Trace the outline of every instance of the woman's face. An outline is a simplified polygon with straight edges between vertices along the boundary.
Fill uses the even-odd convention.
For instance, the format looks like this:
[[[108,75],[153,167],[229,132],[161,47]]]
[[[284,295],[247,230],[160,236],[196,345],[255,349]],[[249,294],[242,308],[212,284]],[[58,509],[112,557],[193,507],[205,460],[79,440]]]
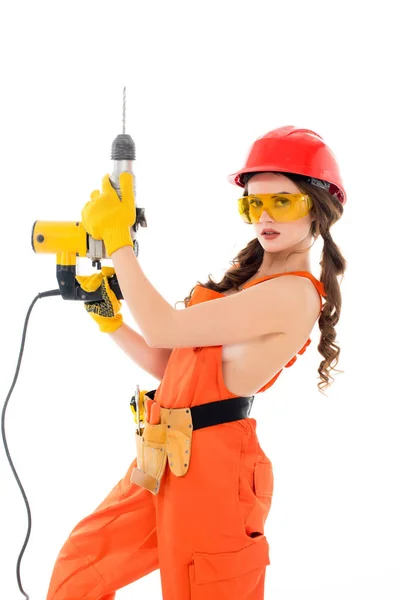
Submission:
[[[289,222],[280,222],[276,221],[264,210],[260,218],[260,222],[253,224],[258,240],[264,249],[269,252],[277,252],[297,246],[304,240],[310,241],[311,237],[310,229],[313,220],[309,214],[299,219]],[[270,173],[261,173],[251,177],[248,183],[248,194],[275,193],[302,193],[295,183],[283,175],[278,175]],[[272,240],[260,233],[266,228],[270,228],[278,231],[280,235]]]

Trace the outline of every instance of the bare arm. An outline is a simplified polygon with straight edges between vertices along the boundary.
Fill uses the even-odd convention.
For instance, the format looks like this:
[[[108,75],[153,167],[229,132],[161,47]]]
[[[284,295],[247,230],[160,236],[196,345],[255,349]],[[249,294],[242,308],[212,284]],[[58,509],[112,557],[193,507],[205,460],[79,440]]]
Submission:
[[[131,328],[125,322],[115,331],[108,334],[125,353],[140,367],[154,377],[159,380],[163,378],[166,366],[173,349],[169,348],[156,348],[150,347],[142,336]]]
[[[123,246],[113,252],[111,256],[123,296],[134,319],[143,334],[146,341],[151,348],[182,348],[230,345],[244,342],[271,333],[286,333],[299,330],[299,310],[305,321],[314,323],[314,298],[310,305],[310,281],[289,272],[286,277],[278,277],[261,282],[246,289],[239,294],[232,294],[227,297],[220,297],[213,301],[201,302],[181,310],[174,309],[153,286],[146,277],[132,248],[128,246]]]

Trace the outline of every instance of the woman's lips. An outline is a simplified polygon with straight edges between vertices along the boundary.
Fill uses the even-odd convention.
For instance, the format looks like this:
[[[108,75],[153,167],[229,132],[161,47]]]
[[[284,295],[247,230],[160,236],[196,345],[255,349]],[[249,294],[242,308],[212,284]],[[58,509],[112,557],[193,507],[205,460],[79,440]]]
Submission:
[[[278,232],[266,232],[262,233],[262,236],[267,239],[274,239],[280,235],[280,233]]]

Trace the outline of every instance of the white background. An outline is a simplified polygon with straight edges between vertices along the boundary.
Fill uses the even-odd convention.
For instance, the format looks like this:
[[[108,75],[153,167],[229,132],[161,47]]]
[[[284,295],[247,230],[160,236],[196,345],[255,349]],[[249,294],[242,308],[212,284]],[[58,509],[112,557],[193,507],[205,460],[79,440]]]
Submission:
[[[0,144],[1,158],[1,359],[0,398],[3,405],[15,375],[27,310],[38,292],[57,288],[55,255],[34,254],[30,235],[35,220],[80,220],[81,209],[112,167],[110,156],[112,139],[121,132],[123,87],[127,86],[127,131],[136,142],[136,203],[145,209],[149,228],[139,230],[140,263],[149,280],[171,305],[184,298],[198,281],[205,282],[209,272],[218,282],[240,249],[254,236],[252,228],[244,226],[235,208],[241,189],[228,183],[227,176],[242,167],[252,141],[274,128],[290,124],[318,131],[338,157],[348,196],[343,218],[332,228],[332,235],[349,264],[341,285],[344,307],[336,330],[342,371],[324,397],[317,390],[319,328],[314,329],[307,352],[266,392],[256,396],[253,411],[260,443],[274,465],[275,492],[265,531],[271,549],[266,578],[266,597],[271,600],[399,599],[399,522],[398,295],[398,148],[399,132],[398,33],[394,2],[266,2],[246,0],[225,2],[97,2],[15,2],[2,9],[0,44],[1,66]],[[73,526],[97,506],[126,471],[135,455],[133,425],[129,402],[136,383],[153,390],[159,382],[138,368],[87,315],[82,304],[55,297],[38,300],[31,313],[20,373],[6,412],[6,432],[10,453],[29,500],[33,519],[32,533],[21,566],[22,584],[32,599],[45,599],[55,558]],[[17,588],[16,563],[27,532],[26,507],[3,450],[0,454],[1,599],[16,600],[23,597]],[[118,592],[117,598],[162,598],[158,570]],[[312,257],[313,274],[320,277],[321,244],[314,245]],[[78,274],[94,272],[88,258],[79,260]],[[121,310],[127,323],[136,328],[125,304]]]

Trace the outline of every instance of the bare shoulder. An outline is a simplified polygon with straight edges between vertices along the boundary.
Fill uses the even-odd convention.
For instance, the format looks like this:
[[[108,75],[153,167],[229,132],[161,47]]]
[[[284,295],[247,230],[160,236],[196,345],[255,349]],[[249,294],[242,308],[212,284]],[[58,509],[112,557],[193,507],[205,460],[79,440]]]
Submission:
[[[306,321],[313,325],[317,319],[320,312],[320,295],[313,282],[307,277],[296,275],[286,275],[272,280],[280,283],[282,293],[290,293],[299,301],[299,306]]]

